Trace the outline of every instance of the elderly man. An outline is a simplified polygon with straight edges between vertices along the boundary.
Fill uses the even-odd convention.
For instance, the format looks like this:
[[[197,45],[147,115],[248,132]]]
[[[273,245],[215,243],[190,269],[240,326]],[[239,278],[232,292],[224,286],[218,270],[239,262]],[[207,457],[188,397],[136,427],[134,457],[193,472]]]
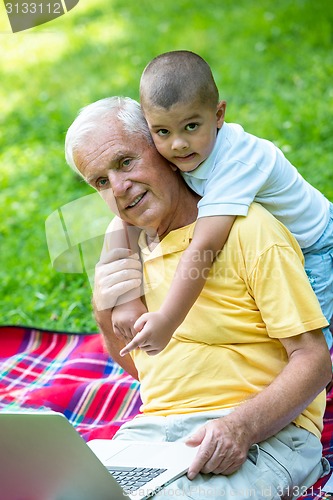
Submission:
[[[125,343],[113,333],[112,310],[104,307],[114,305],[120,296],[138,288],[141,276],[139,260],[125,249],[114,249],[106,234],[104,251],[96,270],[94,299],[97,319],[110,354],[130,373],[141,381],[142,415],[121,428],[115,438],[139,440],[186,440],[190,446],[198,446],[198,452],[187,474],[170,485],[158,495],[200,499],[227,498],[297,498],[327,470],[327,463],[321,457],[320,435],[325,404],[325,387],[331,377],[331,361],[321,329],[327,325],[302,267],[300,249],[289,231],[259,205],[253,204],[247,217],[237,217],[224,248],[214,263],[203,291],[182,325],[176,331],[167,347],[156,357],[138,349],[121,359],[119,352]],[[198,196],[187,188],[175,168],[159,156],[152,143],[138,104],[127,98],[112,98],[99,101],[83,109],[68,131],[66,142],[66,160],[91,185],[99,192],[113,210],[126,222],[142,229],[139,241],[143,266],[145,301],[150,312],[158,309],[168,289],[181,254],[190,242],[197,214]]]

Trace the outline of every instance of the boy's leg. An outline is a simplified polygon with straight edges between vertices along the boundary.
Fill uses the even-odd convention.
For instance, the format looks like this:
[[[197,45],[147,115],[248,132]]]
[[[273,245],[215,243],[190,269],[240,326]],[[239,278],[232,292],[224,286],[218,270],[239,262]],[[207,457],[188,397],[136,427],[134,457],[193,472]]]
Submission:
[[[333,204],[330,204],[330,220],[322,236],[315,244],[308,248],[303,250],[305,261],[305,269],[311,285],[318,299],[324,315],[329,323],[333,316]],[[333,335],[328,326],[323,331],[329,348],[333,347]]]

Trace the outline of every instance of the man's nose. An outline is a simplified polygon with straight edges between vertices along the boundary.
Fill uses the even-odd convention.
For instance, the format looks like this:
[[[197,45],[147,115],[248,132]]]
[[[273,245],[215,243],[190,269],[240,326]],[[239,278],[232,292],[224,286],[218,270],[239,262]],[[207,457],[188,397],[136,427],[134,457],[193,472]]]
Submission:
[[[131,181],[127,178],[127,176],[125,172],[115,171],[109,171],[108,175],[109,183],[115,197],[120,197],[124,195],[131,185]]]
[[[184,139],[181,137],[175,137],[172,143],[172,149],[175,150],[183,150],[188,148],[188,142]]]

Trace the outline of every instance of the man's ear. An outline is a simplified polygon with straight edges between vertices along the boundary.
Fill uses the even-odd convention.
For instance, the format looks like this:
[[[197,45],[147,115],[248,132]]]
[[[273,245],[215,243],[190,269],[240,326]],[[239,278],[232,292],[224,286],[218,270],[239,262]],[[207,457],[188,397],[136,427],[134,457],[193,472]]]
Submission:
[[[225,117],[226,105],[227,105],[226,101],[220,101],[217,105],[216,112],[217,128],[221,128],[224,122]]]

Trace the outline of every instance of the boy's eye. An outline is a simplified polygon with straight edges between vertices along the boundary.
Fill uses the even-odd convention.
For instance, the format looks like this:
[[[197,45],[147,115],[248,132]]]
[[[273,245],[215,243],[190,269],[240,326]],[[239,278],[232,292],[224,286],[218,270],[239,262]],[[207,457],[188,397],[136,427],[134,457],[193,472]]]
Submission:
[[[169,133],[170,132],[166,129],[161,129],[157,131],[157,134],[162,137],[164,137],[168,135]]]
[[[185,130],[189,131],[193,131],[197,129],[199,125],[196,123],[190,123],[186,125]]]

